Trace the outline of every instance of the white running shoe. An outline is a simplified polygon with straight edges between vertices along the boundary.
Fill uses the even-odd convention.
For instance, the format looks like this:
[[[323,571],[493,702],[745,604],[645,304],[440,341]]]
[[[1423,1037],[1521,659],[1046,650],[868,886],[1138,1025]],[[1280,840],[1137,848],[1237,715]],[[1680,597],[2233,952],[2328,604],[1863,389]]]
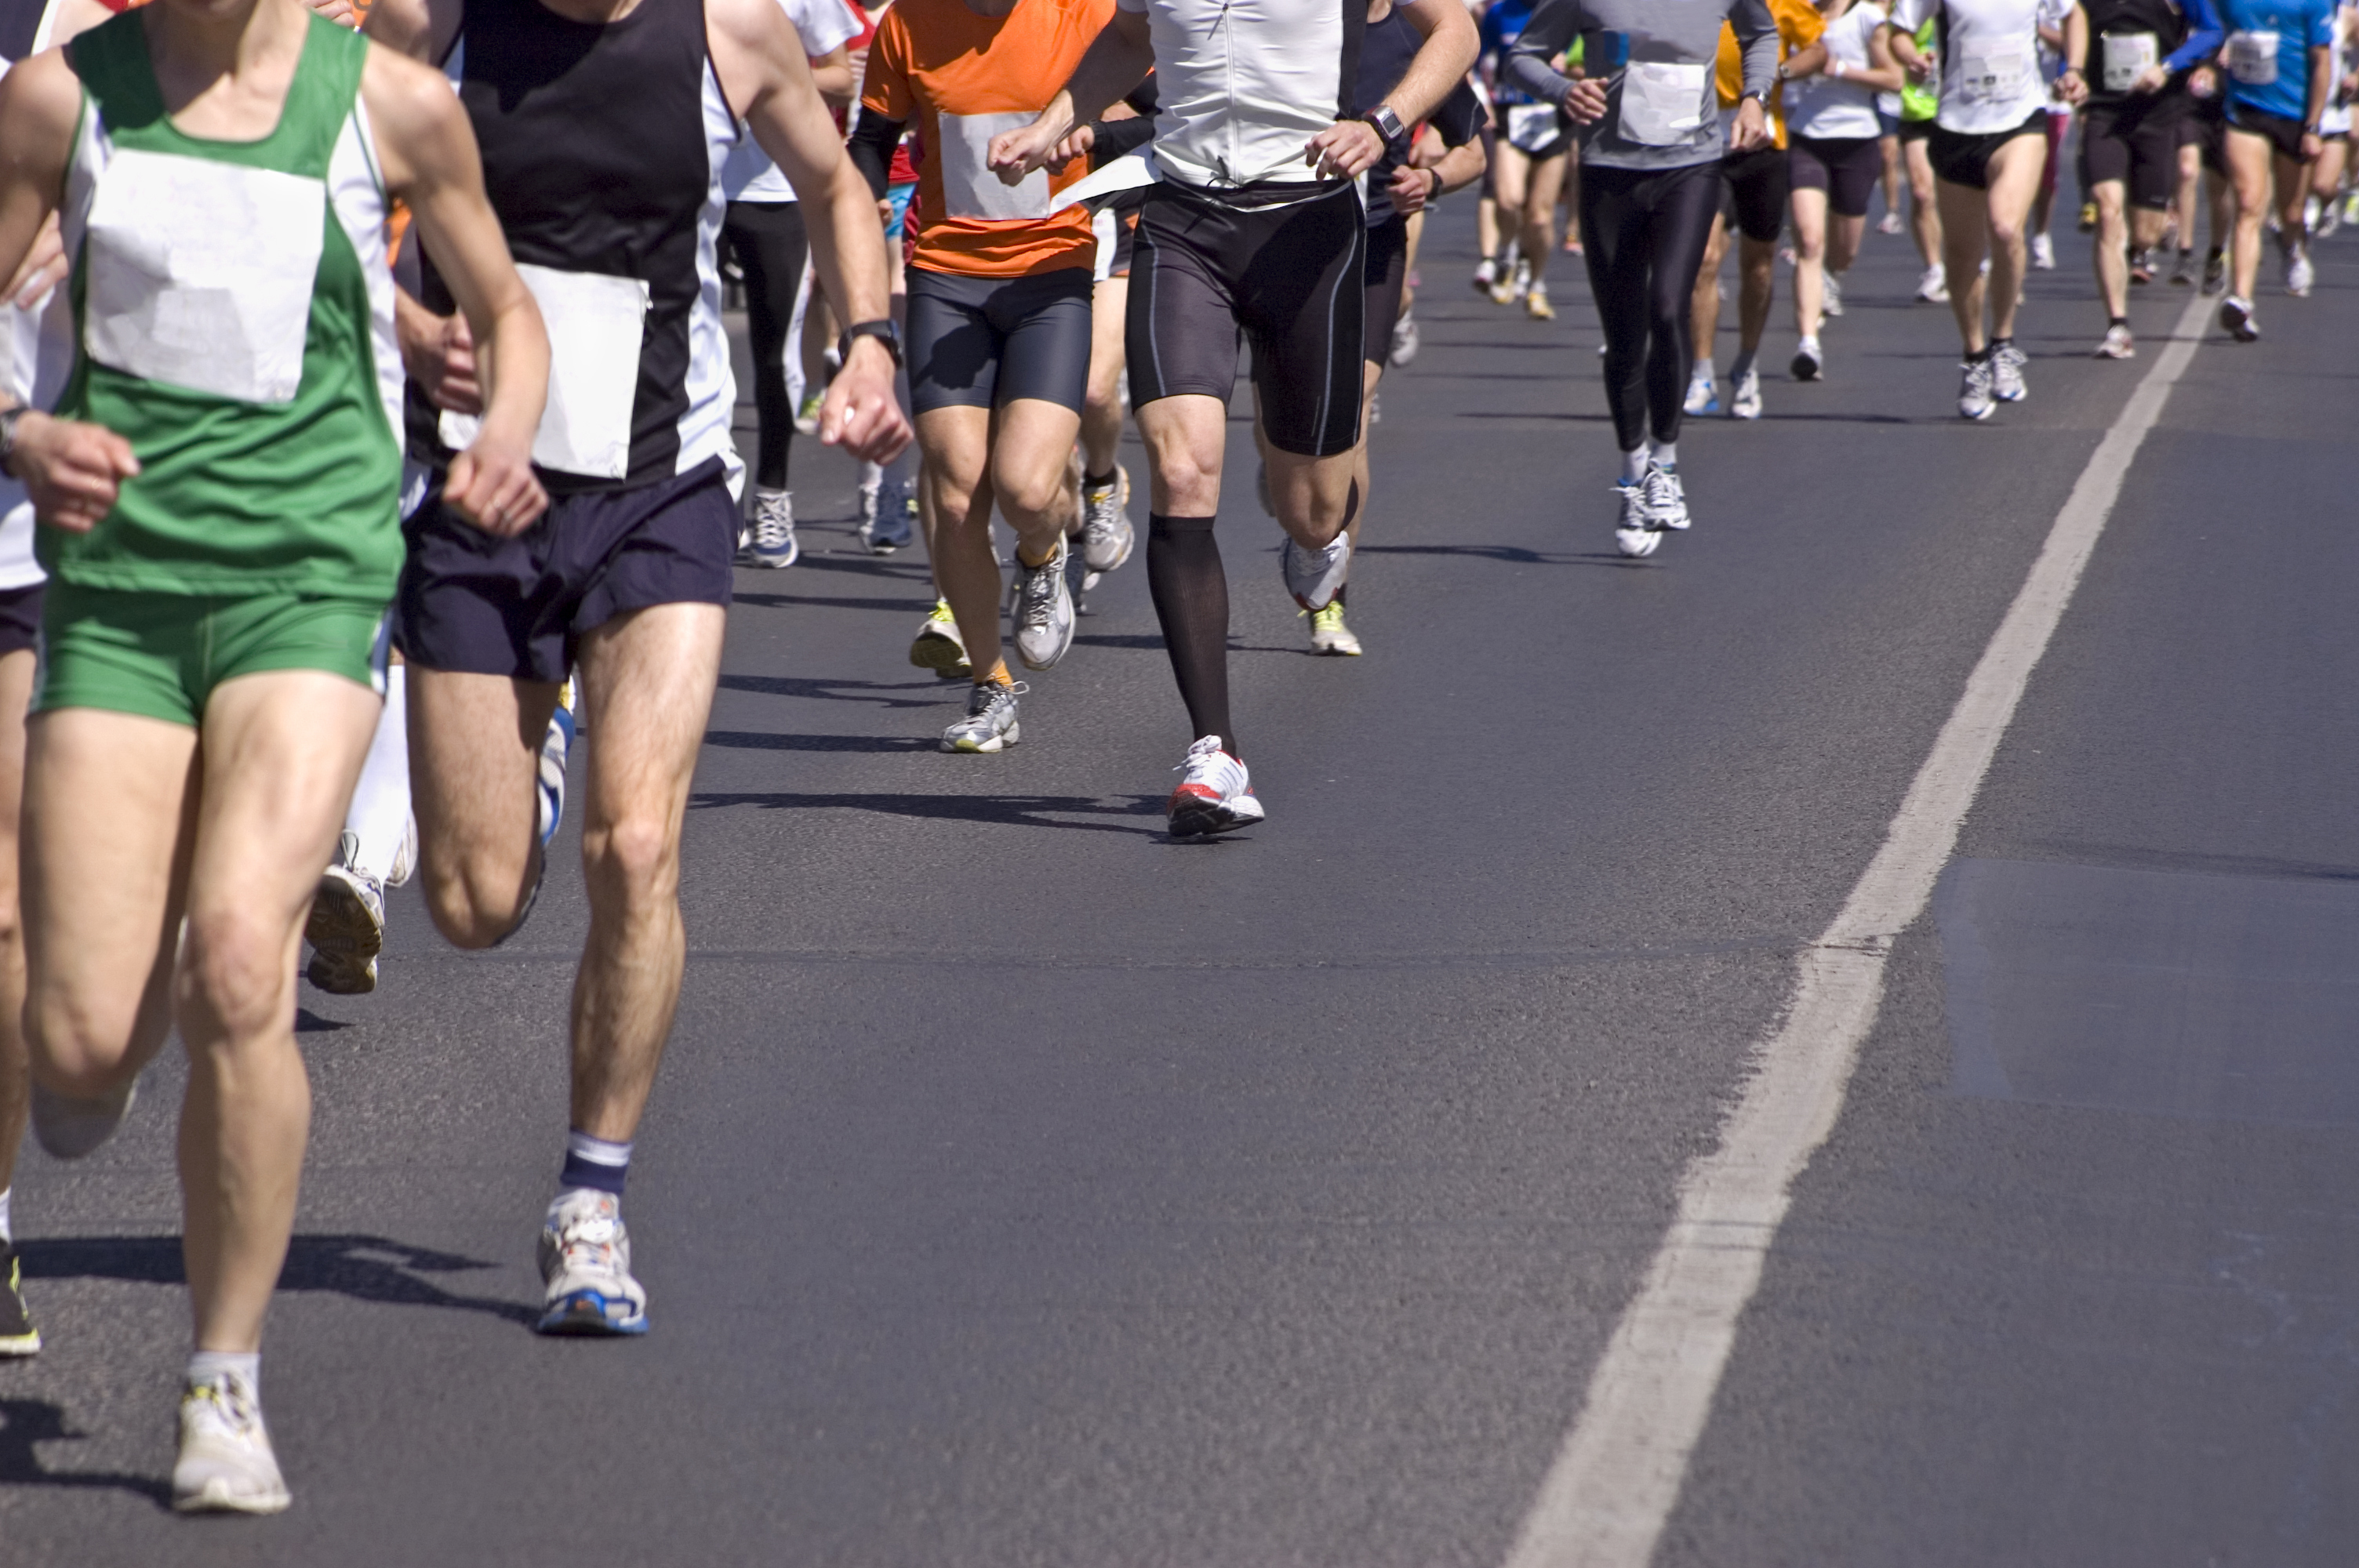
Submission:
[[[1395,368],[1405,367],[1415,360],[1421,345],[1421,334],[1413,311],[1405,311],[1396,322],[1391,334],[1387,356],[1388,362]]]
[[[1938,264],[1927,268],[1921,276],[1915,297],[1919,302],[1933,303],[1947,303],[1950,297],[1944,267]]]
[[[538,838],[545,852],[561,825],[566,798],[568,758],[576,734],[575,687],[570,677],[562,687],[544,736],[538,764]]]
[[[1066,573],[1069,544],[1060,536],[1050,559],[1037,566],[1026,565],[1018,554],[1015,613],[1015,643],[1019,659],[1028,669],[1044,670],[1054,666],[1071,648],[1075,633],[1076,613]]]
[[[603,1191],[575,1187],[564,1193],[551,1205],[537,1246],[538,1268],[545,1283],[544,1309],[536,1329],[545,1335],[575,1336],[643,1335],[647,1329],[645,1292],[630,1272],[630,1244],[615,1196]]]
[[[2251,301],[2230,294],[2223,298],[2218,319],[2223,329],[2238,341],[2249,343],[2257,340],[2259,334]]]
[[[1497,281],[1497,264],[1495,257],[1484,257],[1478,264],[1471,281],[1473,288],[1478,293],[1488,294]]]
[[[1553,320],[1557,315],[1549,302],[1544,280],[1530,284],[1525,297],[1524,302],[1528,319],[1539,320]]]
[[[771,568],[787,568],[798,560],[799,550],[796,534],[790,492],[756,487],[756,511],[751,527],[750,540],[740,557],[741,564]]]
[[[2136,353],[2132,331],[2126,324],[2115,323],[2110,325],[2093,354],[2095,358],[2114,360],[2126,360],[2135,358]]]
[[[2314,266],[2305,248],[2298,248],[2291,252],[2287,263],[2285,288],[2288,295],[2296,297],[2307,297],[2311,294],[2315,278]]]
[[[1823,273],[1822,279],[1823,295],[1822,312],[1827,318],[1839,319],[1844,315],[1841,275],[1829,270]]]
[[[970,753],[994,753],[1020,741],[1017,698],[1029,689],[1021,683],[1006,685],[987,680],[972,687],[966,716],[946,729],[940,742],[942,751]]]
[[[1897,236],[1905,231],[1905,222],[1898,211],[1887,209],[1877,223],[1877,233],[1887,236]]]
[[[1312,653],[1322,655],[1358,656],[1363,653],[1362,644],[1345,622],[1343,606],[1340,601],[1331,600],[1326,606],[1317,611],[1306,611],[1310,622],[1310,637]]]
[[[1968,419],[1979,421],[1990,416],[1995,406],[1993,392],[1993,373],[1990,356],[1986,351],[1983,355],[1969,358],[1962,362],[1962,382],[1958,406],[1961,416]]]
[[[944,678],[969,677],[973,672],[954,616],[945,600],[939,600],[922,622],[909,650],[909,663],[918,667],[930,669]]]
[[[1683,412],[1691,417],[1718,413],[1720,408],[1716,379],[1708,369],[1700,366],[1692,374],[1683,403]]]
[[[2010,340],[1992,344],[1988,356],[1991,370],[1993,396],[1999,402],[2023,402],[2027,396],[2027,388],[2022,373],[2027,361],[2022,351]]]
[[[1346,580],[1353,545],[1348,530],[1341,530],[1325,547],[1314,550],[1300,546],[1288,535],[1281,551],[1282,572],[1287,589],[1303,609],[1315,611],[1326,606]]]
[[[1729,416],[1742,420],[1757,420],[1762,415],[1762,405],[1758,372],[1756,367],[1748,369],[1735,383],[1729,406]]]
[[[1212,735],[1196,740],[1175,770],[1184,775],[1168,800],[1169,830],[1173,838],[1205,837],[1258,824],[1266,816],[1253,792],[1245,765],[1223,750],[1222,737]]]
[[[377,959],[384,941],[385,917],[382,884],[349,864],[358,852],[359,836],[348,831],[342,835],[337,860],[327,868],[318,887],[303,935],[315,950],[305,973],[319,989],[336,995],[356,995],[373,992],[377,981]]]
[[[1799,342],[1798,349],[1789,367],[1793,378],[1799,382],[1813,382],[1821,379],[1823,373],[1824,359],[1819,340],[1815,338],[1803,338]]]
[[[1646,504],[1657,528],[1684,532],[1690,526],[1690,519],[1680,478],[1675,469],[1650,461],[1642,483]]]
[[[1101,574],[1119,568],[1132,556],[1136,533],[1125,511],[1131,487],[1126,470],[1118,464],[1113,483],[1096,489],[1084,484],[1082,495],[1082,520],[1081,554],[1091,574]]]
[[[1658,547],[1663,532],[1647,505],[1644,481],[1635,482],[1620,481],[1613,489],[1620,510],[1614,530],[1615,546],[1622,556],[1632,558],[1648,557]]]
[[[2054,270],[2056,264],[2052,240],[2049,234],[2043,232],[2031,235],[2029,242],[2030,264],[2034,270]]]
[[[173,1509],[179,1512],[227,1512],[263,1515],[283,1512],[292,1502],[270,1443],[255,1389],[247,1379],[234,1372],[221,1372],[186,1384],[179,1407],[179,1446],[172,1477]]]

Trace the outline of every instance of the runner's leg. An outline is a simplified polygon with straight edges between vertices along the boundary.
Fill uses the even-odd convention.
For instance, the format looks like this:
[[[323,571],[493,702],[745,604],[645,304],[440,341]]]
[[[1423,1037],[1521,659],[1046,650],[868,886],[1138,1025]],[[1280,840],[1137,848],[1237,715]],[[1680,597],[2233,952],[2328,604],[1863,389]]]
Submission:
[[[1824,277],[1828,261],[1828,194],[1823,189],[1796,185],[1789,197],[1796,251],[1794,287],[1797,333],[1803,340],[1816,340],[1822,321]]]
[[[1993,340],[2011,341],[2027,262],[2028,215],[2048,166],[2049,138],[2038,135],[2016,135],[2000,144],[1990,156],[1986,168],[1986,227],[1992,264],[1987,290]]]
[[[2098,221],[2093,243],[2093,264],[2102,302],[2109,322],[2121,320],[2127,315],[2129,215],[2126,209],[2127,187],[2124,180],[2108,178],[2096,181],[2091,191],[2097,208]]]
[[[38,664],[35,650],[20,648],[0,656],[0,1197],[8,1194],[27,1123],[28,1073],[23,1022],[26,979],[25,946],[18,891],[18,835],[26,762],[26,714]]]
[[[1943,246],[1943,265],[1949,286],[1950,301],[1967,359],[1978,357],[1987,346],[1983,302],[1992,282],[1981,271],[1987,241],[1988,191],[1941,180],[1937,182],[1937,200]]]
[[[2254,297],[2261,251],[2264,219],[2270,201],[2273,150],[2267,136],[2232,125],[2225,133],[2225,152],[2234,195],[2235,213],[2231,256],[2231,295],[2248,303]]]
[[[538,773],[541,749],[562,683],[516,680],[505,676],[433,670],[412,660],[407,684],[414,807],[419,826],[423,891],[438,931],[457,947],[487,948],[506,937],[528,912],[545,866],[538,837]]]

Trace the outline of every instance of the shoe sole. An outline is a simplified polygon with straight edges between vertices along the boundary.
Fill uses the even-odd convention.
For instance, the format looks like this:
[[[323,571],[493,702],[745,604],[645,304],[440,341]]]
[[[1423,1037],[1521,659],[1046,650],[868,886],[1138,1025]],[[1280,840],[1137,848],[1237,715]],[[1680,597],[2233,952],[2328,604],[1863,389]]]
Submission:
[[[0,1337],[0,1358],[13,1359],[28,1357],[38,1354],[43,1345],[38,1330],[22,1335]]]
[[[1364,650],[1355,643],[1348,646],[1333,642],[1321,642],[1314,640],[1311,651],[1316,654],[1323,656],[1360,656]]]
[[[346,885],[334,878],[324,878],[316,898],[303,935],[316,951],[306,976],[321,989],[338,995],[369,994],[375,987],[375,961],[382,951],[383,932],[360,898]]]
[[[633,1317],[617,1320],[611,1314],[611,1309],[625,1303],[610,1303],[599,1292],[585,1290],[572,1292],[547,1309],[536,1325],[536,1332],[544,1336],[605,1337],[635,1336],[647,1333],[648,1325],[644,1311]]]
[[[750,552],[741,555],[736,561],[742,567],[770,569],[783,569],[792,567],[799,560],[799,549],[782,558],[766,557]]]
[[[945,635],[929,633],[922,634],[914,641],[909,651],[909,663],[914,666],[931,670],[940,675],[964,674],[972,670],[963,644]]]
[[[187,1495],[175,1495],[171,1505],[175,1512],[184,1514],[212,1513],[232,1513],[260,1516],[274,1515],[287,1510],[292,1503],[291,1493],[285,1490],[254,1497],[241,1497],[229,1491],[224,1484],[217,1481],[209,1484],[202,1491]]]
[[[1971,422],[1979,422],[1990,418],[1995,410],[1995,406],[1987,406],[1977,411],[1961,408],[1960,413],[1962,417]]]
[[[1661,541],[1661,531],[1650,530],[1637,535],[1636,543],[1625,536],[1625,531],[1617,530],[1615,539],[1616,546],[1622,556],[1627,558],[1641,558],[1653,555]]]
[[[1123,533],[1121,549],[1111,561],[1102,564],[1090,558],[1086,551],[1082,552],[1083,561],[1089,573],[1102,575],[1118,569],[1131,558],[1136,546],[1136,529],[1134,525]]]
[[[1176,838],[1198,838],[1213,837],[1256,824],[1260,819],[1237,817],[1216,805],[1209,804],[1182,806],[1172,811],[1169,817],[1169,836]]]
[[[1822,373],[1821,362],[1798,354],[1789,366],[1790,373],[1794,381],[1806,383],[1818,381]]]
[[[972,754],[986,754],[998,752],[1020,741],[1020,726],[1012,725],[1008,730],[985,741],[951,741],[946,738],[941,743],[941,749],[947,752]]]

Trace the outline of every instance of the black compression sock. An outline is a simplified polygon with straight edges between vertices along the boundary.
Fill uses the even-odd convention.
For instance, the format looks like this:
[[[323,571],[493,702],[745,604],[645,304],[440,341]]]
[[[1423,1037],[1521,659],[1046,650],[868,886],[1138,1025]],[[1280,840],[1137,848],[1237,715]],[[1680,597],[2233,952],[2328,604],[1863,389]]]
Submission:
[[[1103,474],[1084,474],[1083,482],[1085,488],[1100,489],[1110,487],[1115,484],[1117,478],[1116,470],[1109,470]]]
[[[1230,719],[1226,655],[1229,616],[1228,587],[1213,531],[1215,518],[1174,516],[1150,513],[1147,565],[1149,588],[1174,675],[1196,738],[1217,734],[1230,756],[1243,758]]]

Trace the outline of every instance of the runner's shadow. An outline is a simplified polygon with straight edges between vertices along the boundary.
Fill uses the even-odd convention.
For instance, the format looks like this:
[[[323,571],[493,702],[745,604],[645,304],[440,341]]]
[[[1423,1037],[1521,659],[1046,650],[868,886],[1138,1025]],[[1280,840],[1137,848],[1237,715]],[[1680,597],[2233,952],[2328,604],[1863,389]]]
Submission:
[[[717,682],[721,689],[788,697],[871,703],[886,708],[934,708],[945,699],[939,695],[925,699],[864,695],[871,692],[883,693],[918,691],[940,693],[945,684],[931,678],[910,682],[885,683],[853,679],[821,679],[723,674]]]
[[[856,598],[748,592],[740,590],[734,594],[734,602],[770,608],[818,607],[866,611],[885,611],[898,614],[924,614],[934,607],[934,599]]]
[[[528,1325],[538,1320],[538,1313],[520,1303],[456,1293],[419,1276],[494,1269],[484,1261],[367,1235],[297,1234],[293,1238],[277,1287],[282,1291],[326,1292],[373,1303],[466,1310]],[[186,1282],[179,1236],[50,1238],[25,1241],[17,1248],[24,1275],[31,1279],[102,1279],[138,1283],[178,1284]]]
[[[45,1400],[0,1400],[0,1486],[38,1486],[83,1490],[124,1490],[144,1498],[161,1508],[168,1508],[172,1497],[168,1484],[158,1478],[116,1472],[53,1470],[46,1466],[33,1446],[39,1443],[86,1440],[87,1434],[69,1428],[62,1407]]]
[[[765,809],[846,808],[915,818],[1084,830],[1160,837],[1165,798],[1154,795],[1062,796],[1028,795],[739,793],[701,793],[691,796],[690,806],[701,808],[748,806]],[[1152,817],[1158,827],[1122,821],[1077,822],[1054,819],[1046,813],[1085,814],[1108,817]]]
[[[938,751],[938,742],[929,739],[892,737],[871,737],[812,734],[790,734],[717,730],[706,732],[704,744],[733,749],[833,752],[858,752],[897,754]]]

